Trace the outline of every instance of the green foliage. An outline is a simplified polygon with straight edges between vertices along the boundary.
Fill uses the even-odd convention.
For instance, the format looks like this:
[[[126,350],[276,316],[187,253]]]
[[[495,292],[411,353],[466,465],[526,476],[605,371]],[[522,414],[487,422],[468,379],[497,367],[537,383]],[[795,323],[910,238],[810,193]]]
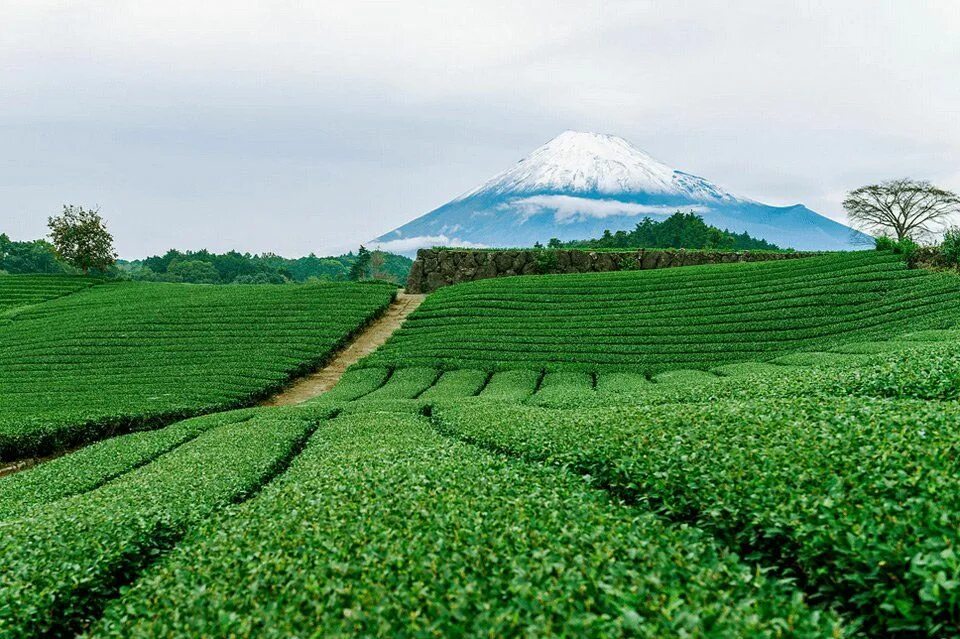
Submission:
[[[58,259],[54,246],[48,242],[41,240],[26,242],[19,242],[13,241],[5,234],[0,234],[0,271],[12,274],[40,273],[57,274],[70,272],[71,268]]]
[[[823,598],[844,608],[878,636],[919,632],[929,636],[955,636],[960,630],[960,599],[957,514],[960,510],[960,454],[957,427],[960,411],[956,404],[820,398],[755,402],[719,402],[578,412],[492,406],[434,408],[433,415],[448,433],[532,460],[540,460],[589,474],[592,480],[673,520],[690,521],[749,557],[790,567]]]
[[[537,273],[542,274],[551,273],[556,271],[558,264],[557,254],[552,250],[547,249],[545,250],[541,247],[535,254],[535,266]]]
[[[300,420],[260,419],[213,429],[151,463],[93,491],[64,499],[29,517],[5,522],[0,540],[0,631],[4,636],[21,638],[75,635],[107,598],[114,596],[119,586],[189,529],[217,510],[254,492],[280,470],[312,429],[311,423]]]
[[[168,271],[170,277],[169,281],[180,282],[186,282],[206,284],[214,284],[220,282],[219,274],[211,263],[199,260],[175,261],[170,264]]]
[[[507,402],[514,402],[521,401],[532,395],[538,387],[542,376],[539,371],[531,370],[509,370],[494,373],[479,395],[485,399]]]
[[[115,263],[117,256],[113,247],[113,238],[107,229],[104,221],[96,209],[84,209],[78,206],[64,205],[61,215],[48,218],[51,239],[58,255],[76,268],[80,269],[85,275],[90,270],[105,271]]]
[[[358,251],[357,256],[350,268],[349,277],[350,281],[359,281],[370,277],[371,255],[370,251],[361,245]]]
[[[813,350],[856,339],[872,339],[960,320],[960,281],[952,275],[907,269],[898,255],[867,251],[790,260],[641,271],[488,279],[443,288],[430,295],[383,347],[363,363],[379,367],[423,366],[447,369],[507,370],[526,367],[537,370],[628,371],[650,375],[673,369],[707,369],[724,364],[767,358],[799,350]]]
[[[960,400],[960,353],[950,349],[942,352],[907,353],[899,357],[892,358],[881,365],[865,368],[857,372],[854,380],[845,383],[845,390],[855,393],[886,397],[908,397],[932,400]]]
[[[24,516],[32,511],[37,513],[46,505],[61,499],[91,491],[153,460],[213,428],[250,419],[254,414],[247,410],[240,410],[189,419],[159,430],[133,433],[103,441],[13,475],[0,481],[0,520]]]
[[[960,227],[956,226],[952,226],[945,231],[940,248],[940,252],[944,260],[947,264],[960,267]]]
[[[404,368],[395,370],[383,386],[365,396],[366,400],[414,399],[433,385],[439,377],[439,373],[432,368],[418,367]]]
[[[0,324],[0,388],[6,401],[0,402],[0,460],[50,453],[124,431],[158,425],[197,414],[251,404],[285,384],[292,377],[313,369],[392,301],[396,289],[387,284],[325,284],[286,286],[194,286],[116,281],[15,312],[12,322]],[[37,276],[7,276],[0,279],[0,296],[6,279]]]
[[[842,636],[835,616],[808,608],[794,588],[742,563],[695,529],[669,526],[648,513],[622,508],[571,474],[545,467],[516,463],[439,435],[417,417],[378,414],[342,417],[320,427],[287,474],[229,516],[199,527],[174,553],[110,605],[88,634],[89,638],[141,636],[454,636],[821,637]]]
[[[97,280],[75,276],[40,275],[0,275],[0,313],[8,312],[19,307],[24,307],[50,300],[82,290],[96,284]]]
[[[702,217],[690,212],[685,214],[678,211],[659,223],[646,216],[632,231],[618,231],[614,233],[606,229],[601,238],[573,241],[564,243],[553,237],[547,245],[552,248],[663,248],[746,250],[779,250],[778,246],[761,239],[755,238],[746,233],[739,234],[717,228],[706,224]]]
[[[890,249],[799,260],[648,271],[489,280],[442,289],[430,297],[381,350],[349,370],[333,390],[302,406],[227,412],[110,440],[0,480],[0,637],[84,633],[86,637],[167,636],[347,636],[944,637],[960,635],[960,442],[960,283],[954,274],[911,270]],[[0,435],[14,433],[28,449],[155,423],[150,419],[217,409],[256,396],[311,362],[389,301],[394,289],[383,284],[258,287],[112,283],[76,294],[67,279],[26,299],[14,284],[0,331],[0,394]],[[210,515],[256,490],[293,456],[290,468],[251,500]],[[302,454],[294,455],[308,433],[319,426]]]
[[[445,400],[475,396],[482,390],[491,375],[483,371],[466,369],[449,371],[442,374],[433,385],[420,395],[419,399],[427,401]]]
[[[313,254],[305,257],[290,259],[268,253],[258,255],[233,251],[222,254],[213,253],[207,250],[182,252],[172,249],[161,256],[152,256],[140,261],[121,262],[120,266],[125,275],[135,280],[198,283],[278,284],[290,282],[325,281],[349,281],[351,270],[360,258],[357,254],[350,253],[336,257],[318,257]],[[405,282],[413,261],[403,256],[376,251],[371,253],[365,269],[368,274],[379,279],[400,283]],[[209,270],[185,273],[177,265],[186,262],[201,262],[211,265],[216,272],[216,278]]]
[[[897,241],[888,236],[882,235],[875,238],[875,248],[879,251],[894,251],[898,245]]]

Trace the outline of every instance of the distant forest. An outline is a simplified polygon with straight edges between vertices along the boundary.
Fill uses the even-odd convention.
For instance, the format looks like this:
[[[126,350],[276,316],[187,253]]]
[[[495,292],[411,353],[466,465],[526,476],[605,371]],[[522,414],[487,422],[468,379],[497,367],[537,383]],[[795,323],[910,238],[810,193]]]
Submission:
[[[662,248],[709,249],[732,250],[782,250],[777,245],[751,236],[745,232],[740,234],[708,225],[704,221],[702,217],[693,213],[683,213],[679,211],[659,223],[646,216],[631,232],[622,230],[614,232],[606,230],[600,238],[563,242],[555,238],[549,241],[548,248]]]
[[[401,284],[405,282],[412,262],[409,258],[379,251],[362,250],[334,257],[318,257],[314,254],[296,259],[285,258],[271,253],[257,254],[230,252],[219,254],[205,250],[184,252],[172,249],[161,255],[133,261],[120,260],[106,272],[92,272],[93,275],[135,280],[198,283],[274,283],[320,281],[341,281],[361,279],[381,279]],[[58,257],[52,244],[44,240],[14,241],[4,234],[0,234],[0,273],[33,273],[70,274],[79,272]]]
[[[379,279],[401,284],[405,282],[412,262],[409,258],[380,251],[370,251],[362,248],[356,253],[352,252],[334,257],[319,257],[313,254],[299,258],[286,258],[270,253],[259,254],[241,253],[235,251],[219,254],[204,250],[183,252],[172,249],[161,255],[133,261],[118,261],[118,267],[131,279],[140,280],[200,283],[235,283],[239,284],[323,281],[342,281],[364,279]]]

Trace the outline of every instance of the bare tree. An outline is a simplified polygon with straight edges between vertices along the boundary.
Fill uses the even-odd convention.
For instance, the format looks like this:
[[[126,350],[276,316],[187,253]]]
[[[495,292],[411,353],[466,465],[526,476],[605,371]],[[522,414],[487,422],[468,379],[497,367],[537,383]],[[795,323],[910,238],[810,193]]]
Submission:
[[[867,233],[881,235],[895,234],[898,241],[908,237],[916,240],[930,237],[943,228],[951,215],[960,212],[960,196],[950,191],[938,188],[929,182],[907,179],[898,179],[884,182],[880,184],[861,187],[849,193],[843,204],[853,226]]]

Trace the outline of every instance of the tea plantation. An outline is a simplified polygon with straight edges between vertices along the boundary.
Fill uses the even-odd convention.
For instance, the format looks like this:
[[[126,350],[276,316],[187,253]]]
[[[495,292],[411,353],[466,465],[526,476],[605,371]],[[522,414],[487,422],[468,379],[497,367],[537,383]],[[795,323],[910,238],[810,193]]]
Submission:
[[[332,390],[300,406],[223,411],[109,439],[0,480],[0,637],[306,637],[333,636],[445,637],[578,636],[697,637],[956,637],[960,635],[960,282],[956,274],[907,269],[897,255],[873,251],[787,261],[606,274],[505,278],[449,287],[432,294],[383,347],[351,368]],[[315,308],[343,318],[354,303],[358,325],[389,301],[392,291],[364,285],[330,290],[325,305],[312,297],[325,289],[275,287],[239,301],[240,287],[142,288],[102,284],[22,309],[2,331],[22,330],[1,354],[3,366],[69,379],[76,364],[189,371],[165,391],[181,397],[218,379],[213,368],[258,379],[262,389],[286,379],[268,377],[284,345],[301,355],[324,343]],[[93,341],[97,320],[146,346],[135,363],[123,340]],[[242,344],[227,357],[201,337],[213,325]],[[27,417],[57,402],[24,390]],[[96,393],[74,395],[79,411]],[[70,330],[66,313],[86,319]],[[132,308],[154,329],[138,326]],[[120,375],[102,388],[122,388]]]
[[[373,284],[328,284],[285,286],[201,286],[129,282],[102,284],[87,288],[80,278],[0,276],[0,300],[25,302],[7,310],[0,331],[0,460],[40,455],[122,431],[163,424],[179,418],[251,404],[294,376],[321,364],[329,354],[386,307],[396,293],[392,286]],[[33,297],[22,291],[24,281],[38,283]],[[57,298],[38,304],[42,298]]]

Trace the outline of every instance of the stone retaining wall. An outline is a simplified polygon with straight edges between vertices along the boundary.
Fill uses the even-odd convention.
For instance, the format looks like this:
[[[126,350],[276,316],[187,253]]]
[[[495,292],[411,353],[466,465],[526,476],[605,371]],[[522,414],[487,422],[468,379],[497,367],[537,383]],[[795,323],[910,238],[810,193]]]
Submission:
[[[766,261],[803,258],[819,254],[812,252],[776,253],[770,252],[687,250],[660,250],[592,251],[585,249],[518,249],[496,250],[444,249],[420,249],[411,269],[407,285],[407,293],[428,293],[444,286],[470,281],[497,277],[551,273],[576,273],[650,269],[721,263]]]

